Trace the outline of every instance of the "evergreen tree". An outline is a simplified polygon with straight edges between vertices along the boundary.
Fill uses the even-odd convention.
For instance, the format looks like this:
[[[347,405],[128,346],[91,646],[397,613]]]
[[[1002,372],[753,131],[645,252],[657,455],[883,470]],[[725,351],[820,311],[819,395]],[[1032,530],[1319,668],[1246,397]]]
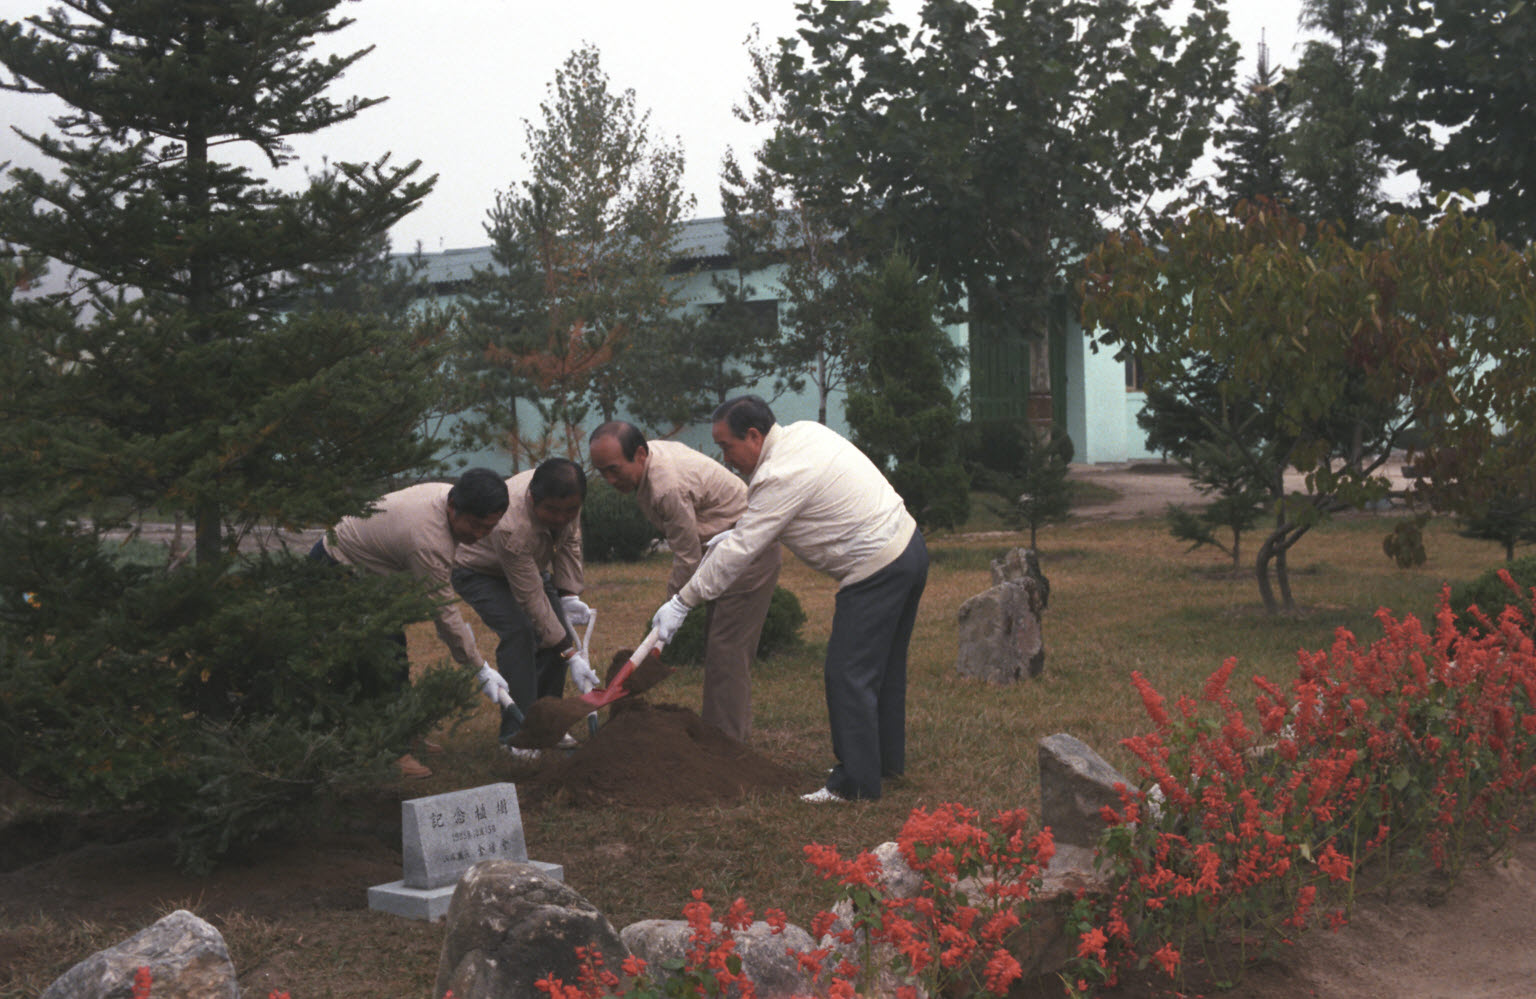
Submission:
[[[1324,37],[1308,41],[1291,81],[1296,120],[1287,142],[1286,162],[1294,180],[1295,200],[1291,210],[1310,225],[1325,223],[1336,226],[1346,240],[1357,246],[1375,234],[1389,204],[1381,184],[1391,170],[1382,133],[1389,101],[1389,85],[1381,66],[1380,25],[1367,0],[1305,0],[1300,24]]]
[[[1038,549],[1037,537],[1039,528],[1047,524],[1065,520],[1070,514],[1072,495],[1068,474],[1074,451],[1070,436],[1056,428],[1042,431],[1027,426],[1022,433],[1022,453],[1018,468],[1013,517],[1029,531],[1031,549]]]
[[[1245,81],[1234,111],[1216,138],[1222,152],[1216,156],[1223,204],[1230,209],[1242,201],[1252,201],[1261,197],[1288,203],[1293,196],[1283,160],[1283,145],[1291,120],[1288,104],[1288,87],[1282,81],[1280,72],[1270,64],[1268,45],[1261,41],[1258,48],[1255,72]]]
[[[645,399],[658,364],[670,362],[654,350],[632,350],[642,337],[668,325],[673,304],[668,273],[691,197],[681,191],[683,156],[678,147],[651,144],[648,113],[638,112],[634,91],[612,92],[597,49],[589,45],[572,53],[557,72],[539,124],[525,121],[531,179],[498,195],[485,223],[498,269],[478,275],[468,310],[472,355],[483,367],[480,422],[489,432],[513,431],[506,440],[516,458],[534,462],[552,452],[578,458],[585,446],[580,429],[590,411],[611,420],[624,399]],[[537,408],[541,425],[521,428],[509,413],[519,397]]]
[[[52,258],[73,275],[67,290],[53,294],[5,298],[0,374],[0,641],[0,770],[30,786],[96,810],[130,803],[180,836],[183,860],[196,867],[264,830],[292,823],[293,810],[377,777],[394,756],[471,694],[468,676],[440,669],[401,691],[390,632],[431,612],[417,580],[381,577],[345,586],[304,559],[237,556],[241,542],[263,527],[311,527],[364,511],[389,478],[425,467],[434,446],[416,433],[441,355],[375,314],[338,312],[314,296],[431,190],[414,165],[337,163],[292,192],[276,189],[257,169],[223,157],[252,147],[274,171],[293,158],[286,140],[352,119],[376,99],[331,100],[325,91],[364,53],[313,59],[311,45],[350,23],[332,14],[340,0],[163,0],[155,3],[72,0],[24,23],[0,22],[0,84],[17,91],[55,93],[67,103],[51,134],[21,136],[57,166],[56,176],[14,168],[0,197],[0,242],[32,273],[38,258]],[[110,533],[145,512],[195,524],[195,565],[150,567],[126,561]]]
[[[910,260],[896,254],[866,279],[867,320],[854,333],[857,375],[850,384],[846,409],[853,440],[888,477],[921,527],[951,527],[964,522],[969,510],[969,479],[961,462],[958,403],[950,387],[963,359],[963,350],[953,345],[934,319],[938,300],[933,284],[921,280]]]

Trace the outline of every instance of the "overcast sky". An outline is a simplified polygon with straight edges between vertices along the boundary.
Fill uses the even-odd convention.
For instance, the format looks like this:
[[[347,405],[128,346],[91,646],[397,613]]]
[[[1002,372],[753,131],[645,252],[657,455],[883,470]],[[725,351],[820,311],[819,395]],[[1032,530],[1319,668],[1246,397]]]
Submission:
[[[668,0],[568,0],[556,5],[512,0],[454,0],[434,5],[415,0],[362,0],[339,9],[357,22],[334,38],[338,51],[377,46],[342,79],[333,96],[388,96],[390,100],[345,124],[293,142],[303,160],[370,160],[391,151],[396,162],[422,159],[424,172],[438,174],[437,187],[420,208],[393,230],[395,249],[410,250],[419,242],[428,250],[485,245],[484,221],[497,193],[523,180],[524,120],[541,121],[539,106],[561,62],[584,42],[596,45],[613,90],[634,89],[639,108],[651,111],[651,135],[680,143],[686,158],[685,187],[697,198],[696,216],[719,215],[718,170],[728,145],[745,158],[760,138],[732,117],[731,106],[740,99],[750,68],[744,43],[756,23],[767,40],[790,34],[796,25],[792,0]],[[1249,75],[1261,32],[1269,41],[1272,64],[1293,67],[1299,54],[1297,19],[1301,0],[1228,0],[1233,34],[1243,50],[1239,79]],[[58,106],[43,98],[0,92],[0,121],[43,132]],[[15,20],[47,10],[48,0],[0,0],[0,19]],[[0,135],[0,159],[36,165],[29,149],[8,131]],[[918,0],[893,0],[898,15],[915,16]]]

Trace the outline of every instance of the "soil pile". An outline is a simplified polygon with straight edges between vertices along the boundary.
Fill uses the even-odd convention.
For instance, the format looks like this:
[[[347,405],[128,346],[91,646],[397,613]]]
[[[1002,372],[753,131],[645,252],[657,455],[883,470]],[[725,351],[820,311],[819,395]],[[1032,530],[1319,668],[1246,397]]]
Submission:
[[[641,807],[730,804],[757,792],[790,789],[804,782],[803,776],[770,760],[709,725],[689,708],[631,700],[614,704],[608,722],[569,756],[543,763],[534,775],[517,780],[519,796],[528,805],[551,801],[574,806],[617,805]]]

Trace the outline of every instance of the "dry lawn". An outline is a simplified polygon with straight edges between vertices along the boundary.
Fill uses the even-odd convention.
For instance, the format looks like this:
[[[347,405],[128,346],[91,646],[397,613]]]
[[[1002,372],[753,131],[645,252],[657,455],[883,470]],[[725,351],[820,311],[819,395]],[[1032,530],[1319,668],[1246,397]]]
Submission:
[[[676,918],[694,887],[719,906],[740,895],[755,907],[776,906],[803,924],[833,896],[800,858],[803,844],[822,841],[852,852],[893,838],[910,809],[956,800],[986,811],[1037,804],[1036,742],[1051,733],[1073,733],[1130,773],[1119,739],[1145,727],[1128,675],[1138,669],[1168,694],[1192,693],[1228,655],[1239,658],[1237,691],[1254,672],[1282,682],[1293,675],[1296,650],[1324,647],[1340,627],[1372,639],[1378,606],[1425,615],[1444,582],[1465,580],[1498,562],[1495,546],[1460,538],[1448,524],[1430,525],[1428,565],[1404,572],[1382,555],[1381,540],[1393,521],[1361,515],[1319,528],[1293,551],[1293,587],[1306,611],[1290,619],[1264,616],[1252,577],[1228,572],[1221,553],[1186,553],[1158,519],[1071,523],[1042,530],[1039,549],[1052,594],[1045,625],[1047,660],[1042,677],[1003,689],[957,678],[954,671],[958,606],[990,585],[989,560],[1021,542],[1020,535],[951,536],[932,539],[934,561],[911,652],[908,772],[880,801],[848,807],[810,807],[790,795],[765,796],[731,808],[638,810],[575,808],[552,804],[523,812],[530,856],[565,864],[567,881],[621,926],[642,918]],[[247,991],[259,995],[280,987],[300,999],[428,995],[443,929],[367,912],[360,883],[352,909],[295,908],[291,913],[222,911],[215,923],[227,932]],[[755,677],[755,748],[804,774],[804,790],[813,790],[831,761],[819,672],[832,608],[833,585],[787,556],[782,584],[796,592],[808,614],[803,652],[760,664]],[[158,912],[123,912],[104,924],[61,917],[0,925],[0,999],[32,994],[93,947],[113,943],[176,905],[199,907],[197,896],[163,899]],[[599,611],[593,643],[594,662],[643,638],[651,611],[664,599],[665,560],[590,568],[587,600]],[[430,758],[436,777],[386,790],[403,798],[518,777],[494,746],[495,716],[487,705],[468,721],[441,734],[449,752]],[[684,669],[655,692],[655,698],[697,708],[700,678]],[[441,654],[429,626],[411,633],[411,656],[425,669]]]

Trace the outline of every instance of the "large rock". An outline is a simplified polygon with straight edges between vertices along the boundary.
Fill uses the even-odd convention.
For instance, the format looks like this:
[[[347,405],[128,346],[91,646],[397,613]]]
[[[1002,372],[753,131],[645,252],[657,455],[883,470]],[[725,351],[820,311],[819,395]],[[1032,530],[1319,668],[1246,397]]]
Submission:
[[[210,924],[186,910],[177,910],[120,944],[82,960],[41,993],[40,999],[131,999],[137,969],[147,967],[151,973],[153,999],[238,999],[237,978],[225,941]]]
[[[1003,557],[991,561],[990,566],[993,584],[998,585],[1007,582],[1022,582],[1026,580],[1032,580],[1038,593],[1039,603],[1038,610],[1042,612],[1047,608],[1050,588],[1049,582],[1040,567],[1037,553],[1033,549],[1015,548],[1006,553]]]
[[[1044,608],[1044,595],[1037,581],[1027,578],[1002,582],[964,602],[958,612],[958,654],[956,670],[959,674],[1001,685],[1014,683],[1026,676],[1038,676],[1044,667],[1045,655],[1040,616]]]
[[[767,923],[759,921],[734,934],[737,954],[741,957],[743,973],[752,981],[759,999],[785,999],[812,994],[813,980],[801,970],[796,959],[790,952],[803,953],[813,948],[814,942],[805,929],[789,924],[781,933],[775,933]],[[631,952],[647,962],[649,972],[659,984],[666,981],[668,977],[662,966],[665,962],[684,958],[692,945],[692,929],[686,921],[652,919],[631,924],[622,930],[621,939]],[[717,933],[722,929],[717,922],[715,929]]]
[[[574,985],[578,976],[577,947],[600,950],[606,967],[617,974],[628,951],[607,919],[583,896],[529,864],[499,860],[477,864],[466,872],[458,884],[449,907],[434,996],[451,990],[457,999],[548,999],[535,985],[536,980],[552,976]]]
[[[1117,786],[1135,786],[1111,766],[1089,746],[1069,734],[1059,733],[1040,740],[1038,751],[1042,824],[1050,828],[1056,843],[1079,846],[1091,850],[1095,848],[1105,828],[1102,812],[1105,805],[1120,809],[1123,804]]]

